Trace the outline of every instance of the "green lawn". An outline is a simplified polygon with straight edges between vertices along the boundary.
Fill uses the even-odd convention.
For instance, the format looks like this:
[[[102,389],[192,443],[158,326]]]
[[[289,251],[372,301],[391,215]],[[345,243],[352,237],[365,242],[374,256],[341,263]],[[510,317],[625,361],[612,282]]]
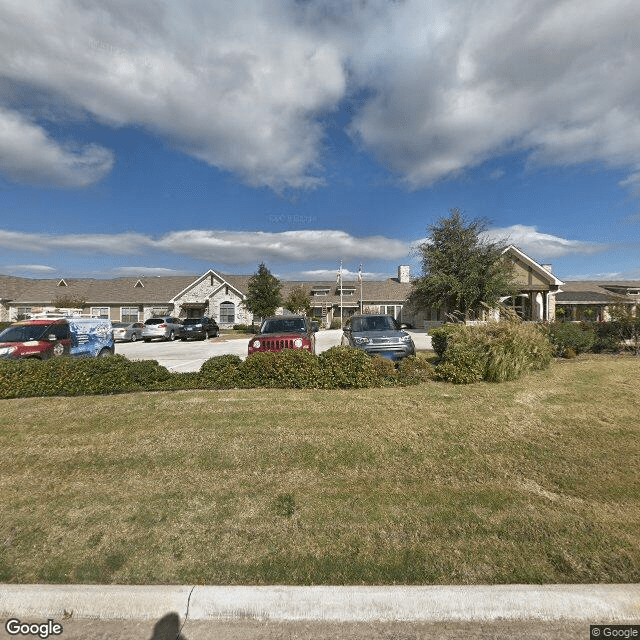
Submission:
[[[417,387],[337,391],[250,390],[143,393],[116,396],[1,400],[0,405],[0,490],[3,500],[0,528],[0,581],[26,583],[88,582],[131,584],[435,584],[640,582],[640,357],[588,357],[560,362],[516,382],[462,386],[431,382]]]

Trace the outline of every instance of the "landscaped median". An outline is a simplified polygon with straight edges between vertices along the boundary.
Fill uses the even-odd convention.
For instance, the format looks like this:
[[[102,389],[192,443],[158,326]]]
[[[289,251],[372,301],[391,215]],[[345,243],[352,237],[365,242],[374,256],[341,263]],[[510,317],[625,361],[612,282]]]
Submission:
[[[389,360],[377,356],[371,357],[362,350],[344,346],[334,347],[316,356],[307,351],[290,349],[279,352],[254,353],[243,362],[239,356],[229,355],[214,357],[203,363],[199,371],[186,373],[170,372],[153,360],[131,361],[119,356],[109,358],[77,360],[59,357],[48,361],[0,361],[0,398],[66,395],[89,395],[140,391],[243,388],[287,388],[332,389],[404,386],[437,380],[465,383],[481,381],[501,382],[515,379],[528,372],[548,367],[552,357],[553,348],[545,331],[533,325],[506,322],[474,327],[449,325],[434,331],[433,344],[439,359],[434,366],[426,354],[405,358],[396,366]]]
[[[516,583],[640,583],[640,386],[640,358],[584,355],[504,384],[457,385],[441,382],[402,387],[333,390],[257,389],[205,390],[76,397],[17,398],[0,402],[0,489],[4,500],[0,527],[0,581],[14,583],[209,584],[487,584]]]

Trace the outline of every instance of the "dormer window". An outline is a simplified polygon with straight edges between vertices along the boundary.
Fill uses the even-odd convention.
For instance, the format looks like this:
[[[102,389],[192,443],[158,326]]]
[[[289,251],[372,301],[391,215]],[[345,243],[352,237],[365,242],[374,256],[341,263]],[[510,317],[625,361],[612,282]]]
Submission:
[[[144,288],[144,284],[142,283],[141,279],[138,279],[134,286],[134,288]]]
[[[312,289],[311,294],[313,296],[327,296],[331,288],[327,287],[323,287],[321,288],[316,288]]]
[[[65,280],[64,279],[60,279],[60,280],[57,284],[58,287],[66,287],[68,286]]]

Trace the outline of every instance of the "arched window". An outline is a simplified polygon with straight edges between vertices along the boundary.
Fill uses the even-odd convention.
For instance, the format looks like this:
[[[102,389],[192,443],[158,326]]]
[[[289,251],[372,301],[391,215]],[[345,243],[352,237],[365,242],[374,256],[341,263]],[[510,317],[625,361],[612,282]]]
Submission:
[[[231,302],[222,302],[220,305],[220,323],[231,324],[235,323],[235,305]]]

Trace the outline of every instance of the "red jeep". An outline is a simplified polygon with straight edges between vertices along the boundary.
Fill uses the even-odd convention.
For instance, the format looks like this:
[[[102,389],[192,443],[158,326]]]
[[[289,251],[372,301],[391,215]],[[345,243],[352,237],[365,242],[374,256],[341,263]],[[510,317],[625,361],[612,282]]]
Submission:
[[[311,321],[308,317],[299,315],[292,315],[288,316],[276,316],[268,318],[263,322],[260,333],[252,337],[248,346],[248,354],[267,351],[280,351],[284,349],[301,349],[310,351],[315,354],[315,333],[318,329],[316,324]]]

